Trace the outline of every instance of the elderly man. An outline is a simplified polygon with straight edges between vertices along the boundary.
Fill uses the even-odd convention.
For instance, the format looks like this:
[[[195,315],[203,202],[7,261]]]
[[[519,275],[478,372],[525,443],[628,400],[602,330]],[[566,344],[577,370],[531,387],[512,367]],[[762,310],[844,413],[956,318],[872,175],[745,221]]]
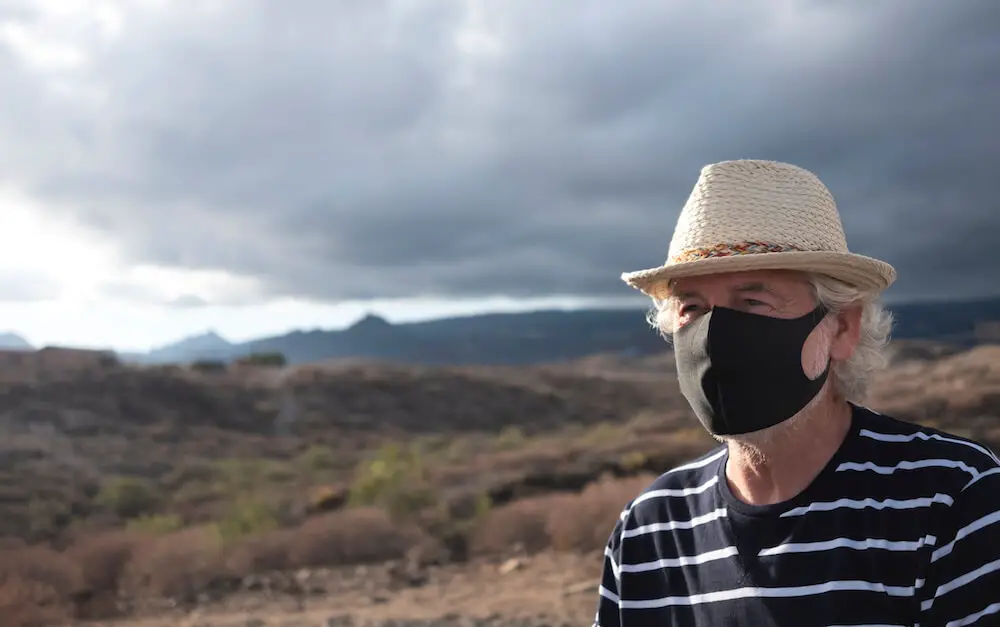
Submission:
[[[658,626],[773,626],[919,625],[925,627],[1000,625],[1000,462],[989,449],[972,441],[884,416],[860,405],[873,372],[882,365],[892,319],[876,298],[896,277],[891,265],[849,252],[833,196],[812,173],[788,164],[749,160],[724,162],[705,167],[678,220],[665,266],[622,275],[625,281],[654,299],[658,326],[673,342],[680,388],[702,425],[724,445],[699,459],[666,472],[624,508],[607,544],[596,624],[603,627]]]

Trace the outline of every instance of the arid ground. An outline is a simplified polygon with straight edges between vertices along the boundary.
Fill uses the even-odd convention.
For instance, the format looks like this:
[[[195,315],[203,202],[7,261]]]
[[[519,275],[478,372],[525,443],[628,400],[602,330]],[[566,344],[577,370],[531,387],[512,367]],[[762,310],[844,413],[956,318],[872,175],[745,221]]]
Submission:
[[[595,357],[573,363],[521,368],[435,368],[369,363],[322,364],[285,369],[262,367],[210,371],[178,367],[130,367],[105,362],[90,368],[0,368],[0,626],[79,624],[134,626],[403,625],[580,625],[592,619],[603,544],[620,507],[658,473],[713,446],[678,393],[669,354],[652,358]],[[938,345],[899,343],[891,368],[881,376],[869,403],[875,409],[1000,446],[1000,346],[984,346],[958,353]]]

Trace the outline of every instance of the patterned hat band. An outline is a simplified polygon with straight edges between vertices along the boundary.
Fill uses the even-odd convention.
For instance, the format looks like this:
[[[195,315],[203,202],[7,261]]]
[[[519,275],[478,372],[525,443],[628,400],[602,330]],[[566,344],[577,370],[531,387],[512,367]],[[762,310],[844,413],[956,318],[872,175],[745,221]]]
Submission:
[[[668,263],[674,264],[719,257],[730,257],[734,256],[799,251],[804,250],[792,245],[778,244],[756,241],[745,241],[747,242],[717,244],[710,247],[696,248],[684,250],[670,258]]]

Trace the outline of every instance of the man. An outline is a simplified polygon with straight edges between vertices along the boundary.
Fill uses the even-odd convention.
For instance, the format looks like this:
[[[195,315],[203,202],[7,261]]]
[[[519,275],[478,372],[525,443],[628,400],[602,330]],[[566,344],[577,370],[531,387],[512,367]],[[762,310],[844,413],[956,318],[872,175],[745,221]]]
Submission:
[[[883,416],[860,405],[872,374],[880,367],[892,320],[876,299],[894,280],[896,271],[886,263],[849,252],[834,199],[812,173],[788,164],[750,160],[723,162],[705,167],[678,220],[665,266],[622,275],[625,281],[654,299],[657,325],[673,342],[680,388],[701,422],[723,445],[701,458],[665,473],[625,507],[607,545],[596,624],[602,627],[661,626],[773,626],[919,625],[925,627],[1000,625],[1000,463],[988,448],[972,441]]]

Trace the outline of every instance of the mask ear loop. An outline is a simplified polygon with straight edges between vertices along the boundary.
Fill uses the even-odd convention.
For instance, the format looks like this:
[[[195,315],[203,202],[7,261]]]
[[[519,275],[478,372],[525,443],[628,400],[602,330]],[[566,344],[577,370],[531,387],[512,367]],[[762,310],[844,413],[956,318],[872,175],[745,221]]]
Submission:
[[[813,328],[814,329],[820,325],[823,321],[832,312],[823,304],[821,303],[816,306],[813,311],[806,315],[812,320]],[[832,358],[829,354],[827,357],[827,362],[822,372],[813,379],[810,380],[816,380],[828,377],[832,368]]]
[[[822,322],[831,312],[824,304],[820,303],[808,314],[812,320],[815,326]]]

